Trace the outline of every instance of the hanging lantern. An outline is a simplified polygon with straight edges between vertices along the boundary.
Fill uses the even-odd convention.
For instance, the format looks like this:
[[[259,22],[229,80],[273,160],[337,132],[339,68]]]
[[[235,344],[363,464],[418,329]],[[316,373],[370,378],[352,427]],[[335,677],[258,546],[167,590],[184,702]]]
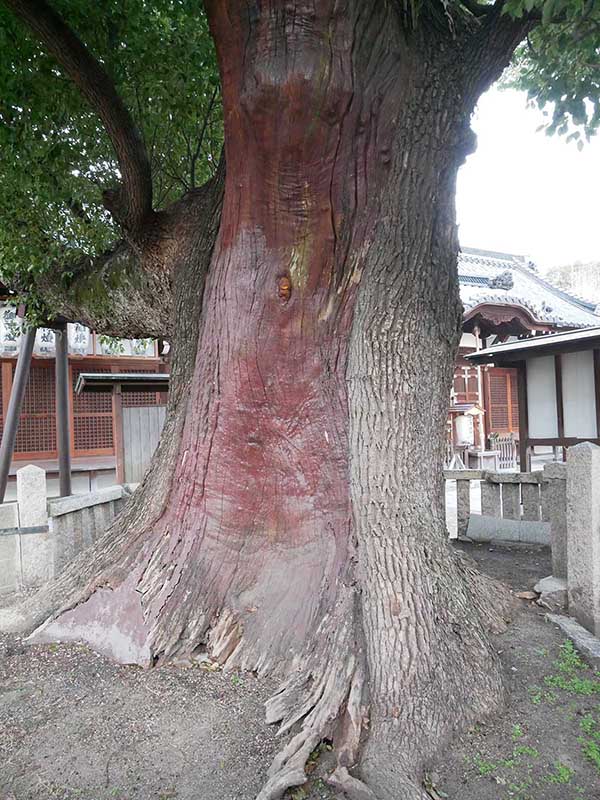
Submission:
[[[41,357],[54,357],[55,353],[55,333],[52,329],[46,328],[41,328],[37,330],[34,347],[34,354]]]
[[[91,336],[90,330],[85,326],[78,323],[68,323],[67,328],[68,334],[69,352],[73,354],[82,355],[87,355],[89,352]]]
[[[15,307],[6,305],[0,308],[0,352],[3,356],[16,357],[19,353],[22,330],[22,320],[17,316]]]

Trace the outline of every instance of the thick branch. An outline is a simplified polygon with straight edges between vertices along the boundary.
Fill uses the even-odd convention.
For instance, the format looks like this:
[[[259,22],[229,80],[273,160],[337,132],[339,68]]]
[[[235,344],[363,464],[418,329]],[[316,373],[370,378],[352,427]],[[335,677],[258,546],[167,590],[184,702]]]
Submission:
[[[58,268],[35,278],[36,293],[42,295],[54,314],[59,314],[69,320],[81,322],[100,333],[129,338],[162,337],[174,342],[180,330],[189,324],[179,319],[190,301],[185,297],[191,293],[197,298],[198,289],[208,270],[220,223],[225,171],[222,159],[216,174],[211,180],[154,217],[153,224],[147,231],[146,243],[141,254],[124,241],[117,244],[110,252],[68,267],[73,276],[68,282],[63,279],[64,270]],[[12,288],[27,291],[26,285]],[[200,316],[199,306],[194,314]],[[196,338],[190,337],[195,347]]]
[[[503,14],[503,2],[498,2],[490,7],[490,12],[481,18],[481,25],[468,42],[464,61],[468,77],[468,89],[474,101],[496,81],[508,65],[517,46],[537,24],[529,17],[515,18],[507,14]]]
[[[66,283],[61,277],[61,270],[45,274],[38,279],[36,288],[43,296],[51,310],[71,321],[81,322],[99,333],[126,338],[172,338],[172,307],[173,301],[170,276],[166,275],[160,284],[143,270],[140,259],[126,242],[120,242],[111,252],[70,267],[75,277]]]
[[[478,0],[460,0],[462,6],[468,10],[471,14],[477,17],[485,16],[493,9],[493,5],[483,5],[476,1]]]
[[[105,194],[105,203],[107,207],[127,232],[135,233],[152,211],[152,183],[150,166],[144,144],[133,120],[106,71],[59,15],[42,0],[4,0],[5,4],[17,15],[55,58],[102,121],[116,153],[123,180],[123,188]]]

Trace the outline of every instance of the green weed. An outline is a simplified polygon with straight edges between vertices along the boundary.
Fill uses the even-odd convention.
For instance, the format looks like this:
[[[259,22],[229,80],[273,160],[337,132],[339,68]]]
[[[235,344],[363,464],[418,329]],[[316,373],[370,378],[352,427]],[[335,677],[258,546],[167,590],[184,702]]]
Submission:
[[[575,775],[575,771],[569,767],[557,761],[554,765],[554,773],[548,777],[548,782],[555,784],[566,784],[570,782]]]

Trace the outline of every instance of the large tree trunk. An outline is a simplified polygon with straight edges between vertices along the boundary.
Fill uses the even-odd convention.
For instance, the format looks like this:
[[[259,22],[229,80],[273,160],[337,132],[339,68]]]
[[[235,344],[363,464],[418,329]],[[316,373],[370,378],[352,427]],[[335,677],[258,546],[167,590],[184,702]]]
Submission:
[[[144,665],[209,657],[224,665],[279,676],[282,688],[268,704],[267,719],[295,733],[272,766],[260,800],[280,797],[287,787],[303,783],[306,758],[323,737],[333,737],[339,764],[330,781],[352,798],[421,798],[419,770],[450,730],[494,708],[501,698],[500,670],[484,628],[502,624],[504,595],[490,584],[482,598],[482,580],[452,553],[446,542],[441,474],[445,420],[461,312],[456,277],[457,246],[453,200],[456,172],[470,146],[468,119],[480,87],[471,78],[458,37],[434,35],[433,28],[405,34],[390,3],[260,3],[241,14],[237,0],[214,0],[207,5],[221,65],[225,118],[227,177],[220,229],[203,295],[194,373],[173,413],[183,432],[169,428],[169,478],[163,472],[158,513],[128,512],[127,526],[102,545],[94,580],[72,594],[35,634],[36,639],[83,639],[114,658]],[[505,42],[488,83],[511,53]],[[181,296],[200,290],[188,281],[180,283]],[[156,492],[156,475],[145,488]]]

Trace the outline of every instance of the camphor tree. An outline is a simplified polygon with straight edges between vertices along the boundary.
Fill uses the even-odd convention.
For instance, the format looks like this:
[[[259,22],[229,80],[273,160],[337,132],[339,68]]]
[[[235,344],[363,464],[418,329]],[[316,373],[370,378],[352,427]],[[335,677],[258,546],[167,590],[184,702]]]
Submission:
[[[36,91],[2,109],[4,129],[46,153],[49,133],[61,144],[59,165],[40,157],[30,179],[26,154],[6,167],[16,201],[2,212],[10,220],[1,255],[13,281],[56,311],[115,335],[164,335],[175,348],[166,428],[149,472],[131,502],[100,542],[3,622],[4,628],[35,629],[34,640],[81,638],[115,659],[145,666],[203,658],[279,679],[280,689],[267,704],[267,720],[289,733],[259,796],[270,800],[305,780],[304,763],[322,738],[332,739],[338,760],[330,783],[352,800],[423,798],[420,772],[450,731],[496,709],[502,698],[502,672],[486,632],[502,628],[511,602],[502,587],[484,579],[446,543],[441,474],[446,410],[461,318],[456,271],[455,179],[458,169],[475,144],[468,122],[478,98],[501,74],[516,53],[511,79],[554,110],[551,128],[589,137],[599,122],[598,4],[587,0],[317,0],[207,0],[205,12],[218,60],[224,127],[224,155],[203,186],[164,178],[190,173],[198,120],[210,118],[210,41],[202,9],[192,0],[119,3],[7,1],[3,24],[20,46],[29,31],[31,56],[11,61],[3,80],[18,94],[20,64]],[[38,205],[50,221],[35,240],[40,264],[27,270],[26,238]],[[34,60],[44,65],[42,107],[33,70]],[[103,186],[102,206],[88,192],[91,178]],[[64,93],[67,113],[47,106]],[[121,240],[101,253],[113,232]],[[153,160],[152,130],[160,140]]]

